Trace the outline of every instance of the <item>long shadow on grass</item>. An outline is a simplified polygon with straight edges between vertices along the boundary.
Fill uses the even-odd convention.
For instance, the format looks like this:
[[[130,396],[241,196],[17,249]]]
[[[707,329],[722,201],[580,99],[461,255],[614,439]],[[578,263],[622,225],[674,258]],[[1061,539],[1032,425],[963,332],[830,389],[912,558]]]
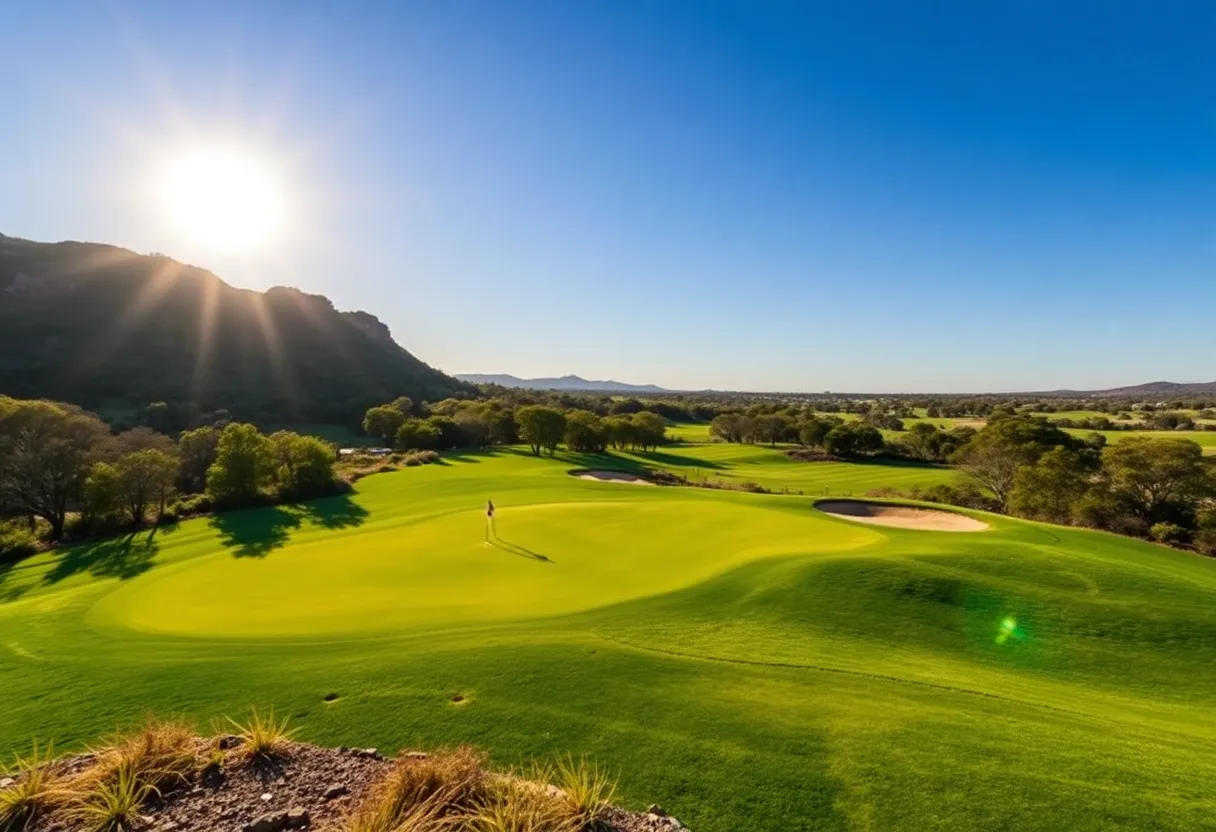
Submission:
[[[65,549],[60,559],[44,578],[45,583],[54,584],[74,575],[86,572],[96,577],[114,577],[124,580],[138,576],[152,567],[154,558],[159,549],[156,528],[148,532],[131,533],[121,537],[82,544]]]
[[[253,557],[258,558],[267,556],[271,551],[286,544],[294,531],[307,523],[327,529],[342,529],[361,525],[368,515],[367,510],[357,504],[347,495],[340,495],[302,504],[273,506],[220,513],[211,518],[210,524],[219,532],[222,544],[237,558]]]
[[[555,563],[552,559],[545,555],[534,551],[520,545],[499,539],[495,539],[490,541],[492,545],[514,555],[535,560],[546,563]]]
[[[354,527],[362,524],[368,516],[368,511],[345,494],[301,504],[295,507],[302,511],[306,519],[316,525],[329,529],[340,529]]]

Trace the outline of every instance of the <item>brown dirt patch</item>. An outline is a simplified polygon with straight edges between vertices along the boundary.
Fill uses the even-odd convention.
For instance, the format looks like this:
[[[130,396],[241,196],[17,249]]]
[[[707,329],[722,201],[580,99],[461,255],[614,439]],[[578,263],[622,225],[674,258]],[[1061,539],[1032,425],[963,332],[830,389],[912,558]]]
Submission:
[[[967,532],[983,531],[990,527],[987,523],[961,513],[919,507],[852,500],[825,500],[816,503],[815,508],[830,515],[856,522],[892,527],[934,531]]]

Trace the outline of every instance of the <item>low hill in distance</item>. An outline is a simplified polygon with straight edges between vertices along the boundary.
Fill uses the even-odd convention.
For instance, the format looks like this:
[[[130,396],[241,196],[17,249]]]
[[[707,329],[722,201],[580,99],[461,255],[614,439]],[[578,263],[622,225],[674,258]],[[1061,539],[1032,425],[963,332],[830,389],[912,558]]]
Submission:
[[[209,271],[159,255],[142,255],[114,246],[78,242],[42,243],[0,235],[0,393],[26,398],[42,397],[71,402],[91,409],[140,408],[151,402],[194,403],[204,412],[226,409],[236,418],[264,422],[357,422],[366,408],[402,396],[433,401],[475,389],[431,367],[397,344],[386,326],[370,313],[337,311],[327,298],[281,286],[262,292],[234,288]]]
[[[1199,396],[1216,396],[1216,381],[1199,383],[1181,383],[1165,381],[1156,381],[1143,384],[1092,391],[1088,391],[1085,395],[1101,398],[1151,398],[1166,399]]]
[[[456,379],[475,384],[491,384],[508,388],[541,390],[657,394],[674,392],[658,386],[649,384],[638,385],[610,380],[588,380],[575,375],[569,375],[553,378],[534,378],[526,379],[507,374],[457,374]]]

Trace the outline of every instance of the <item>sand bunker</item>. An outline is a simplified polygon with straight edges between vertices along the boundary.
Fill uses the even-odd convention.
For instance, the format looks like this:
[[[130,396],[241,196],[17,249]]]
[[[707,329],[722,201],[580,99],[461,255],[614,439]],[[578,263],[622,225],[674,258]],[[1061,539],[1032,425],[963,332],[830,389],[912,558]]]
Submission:
[[[988,529],[988,524],[969,516],[953,512],[909,506],[849,500],[828,500],[815,503],[815,508],[826,513],[852,521],[883,526],[924,530],[959,532],[973,532]]]
[[[635,475],[614,471],[579,471],[571,473],[581,479],[604,482],[613,482],[637,485],[653,486],[653,483]]]

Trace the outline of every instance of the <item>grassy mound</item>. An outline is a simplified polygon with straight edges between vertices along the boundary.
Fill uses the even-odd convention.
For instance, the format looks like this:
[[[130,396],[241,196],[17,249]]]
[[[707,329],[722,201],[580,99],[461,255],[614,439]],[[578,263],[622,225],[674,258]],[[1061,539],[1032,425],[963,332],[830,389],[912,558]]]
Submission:
[[[988,517],[990,531],[969,535],[868,526],[831,519],[811,509],[812,497],[849,478],[855,489],[950,472],[876,464],[798,463],[763,447],[693,446],[656,455],[661,467],[746,477],[791,495],[685,488],[631,488],[570,477],[570,468],[637,470],[631,457],[538,459],[511,452],[449,457],[444,463],[361,479],[356,494],[298,507],[269,508],[183,523],[179,528],[42,555],[0,575],[0,673],[9,695],[0,746],[23,751],[34,738],[66,749],[152,710],[198,718],[271,702],[300,728],[299,739],[331,745],[371,742],[381,747],[476,744],[497,764],[588,753],[622,775],[618,795],[629,806],[657,800],[696,829],[1201,829],[1216,808],[1216,561],[1107,535]],[[487,541],[482,507],[488,497],[497,505],[497,539]]]

